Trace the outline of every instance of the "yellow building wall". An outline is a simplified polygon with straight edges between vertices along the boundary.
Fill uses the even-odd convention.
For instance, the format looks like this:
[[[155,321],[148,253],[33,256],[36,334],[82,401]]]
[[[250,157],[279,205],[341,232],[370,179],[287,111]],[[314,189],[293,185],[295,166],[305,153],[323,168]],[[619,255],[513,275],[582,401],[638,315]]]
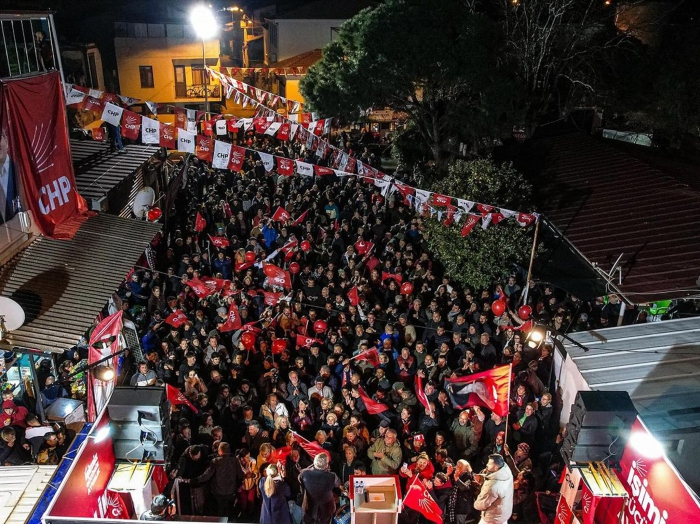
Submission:
[[[185,65],[186,80],[188,87],[193,85],[191,64],[202,64],[202,42],[171,38],[115,38],[115,46],[121,94],[139,99],[161,103],[169,103],[178,105],[204,103],[204,97],[192,98],[176,98],[174,65]],[[208,66],[218,69],[220,48],[218,39],[205,42],[205,54]],[[151,66],[153,70],[153,88],[141,88],[139,66]],[[221,94],[217,97],[210,97],[210,102],[220,102]],[[219,82],[212,78],[210,85],[213,89]]]
[[[287,78],[285,87],[286,97],[291,100],[297,101],[303,104],[304,103],[304,99],[300,91],[299,85],[300,83],[300,79],[293,79]]]

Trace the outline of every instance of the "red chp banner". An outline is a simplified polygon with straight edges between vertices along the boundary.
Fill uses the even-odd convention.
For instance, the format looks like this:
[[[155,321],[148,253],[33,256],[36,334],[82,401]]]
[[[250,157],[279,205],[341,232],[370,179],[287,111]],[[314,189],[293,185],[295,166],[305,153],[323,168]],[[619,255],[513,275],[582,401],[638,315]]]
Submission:
[[[4,81],[2,88],[2,112],[9,134],[11,159],[18,172],[20,183],[23,189],[27,208],[32,211],[36,224],[44,235],[56,238],[67,235],[57,233],[57,228],[66,221],[87,211],[87,204],[77,191],[70,153],[64,94],[59,73],[53,72],[33,77]]]
[[[93,364],[111,355],[115,355],[110,360],[105,361],[102,365],[111,365],[116,373],[112,381],[106,382],[97,379],[92,371],[88,373],[87,387],[88,399],[88,421],[93,422],[100,415],[107,403],[116,384],[118,373],[118,355],[114,354],[122,348],[119,336],[122,326],[123,311],[119,311],[103,319],[94,329],[90,336],[88,352],[88,365]]]

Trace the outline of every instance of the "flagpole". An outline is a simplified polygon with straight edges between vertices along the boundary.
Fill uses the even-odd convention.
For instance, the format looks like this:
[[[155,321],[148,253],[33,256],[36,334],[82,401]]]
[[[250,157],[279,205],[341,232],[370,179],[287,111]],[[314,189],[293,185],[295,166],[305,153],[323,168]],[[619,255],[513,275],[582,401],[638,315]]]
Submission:
[[[527,275],[525,291],[521,296],[521,302],[526,305],[529,291],[529,286],[531,278],[535,255],[539,229],[540,223],[539,216],[536,221],[536,225],[534,234],[528,271]]]
[[[508,439],[509,419],[509,413],[507,413],[505,418],[506,422],[504,438],[504,452],[507,445]],[[512,370],[512,362],[509,366],[509,371],[508,392],[507,396],[508,400],[508,407],[509,409],[510,396],[511,392]]]

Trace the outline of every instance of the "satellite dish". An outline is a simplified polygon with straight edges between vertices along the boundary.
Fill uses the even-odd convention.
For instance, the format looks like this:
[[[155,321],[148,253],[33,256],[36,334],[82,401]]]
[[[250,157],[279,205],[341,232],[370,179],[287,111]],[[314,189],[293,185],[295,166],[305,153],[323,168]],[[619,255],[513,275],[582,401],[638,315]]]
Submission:
[[[155,199],[155,193],[153,189],[149,187],[145,187],[139,191],[134,199],[132,207],[133,212],[136,217],[142,219],[146,216],[147,212],[154,203]]]
[[[6,297],[0,297],[0,314],[4,319],[5,328],[9,331],[15,330],[21,327],[25,320],[25,313],[21,306],[15,301]]]

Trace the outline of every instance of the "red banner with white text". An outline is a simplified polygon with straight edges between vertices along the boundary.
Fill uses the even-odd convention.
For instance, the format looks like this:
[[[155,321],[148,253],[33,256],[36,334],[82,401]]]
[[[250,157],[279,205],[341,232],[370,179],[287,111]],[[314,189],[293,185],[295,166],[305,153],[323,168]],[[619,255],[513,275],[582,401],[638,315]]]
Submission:
[[[44,235],[58,238],[71,235],[57,230],[61,224],[87,211],[87,204],[77,191],[70,152],[64,94],[59,73],[53,72],[33,77],[3,81],[3,103],[2,112],[10,138],[10,155],[17,172],[17,179],[21,185],[26,205],[33,214],[35,222]]]

